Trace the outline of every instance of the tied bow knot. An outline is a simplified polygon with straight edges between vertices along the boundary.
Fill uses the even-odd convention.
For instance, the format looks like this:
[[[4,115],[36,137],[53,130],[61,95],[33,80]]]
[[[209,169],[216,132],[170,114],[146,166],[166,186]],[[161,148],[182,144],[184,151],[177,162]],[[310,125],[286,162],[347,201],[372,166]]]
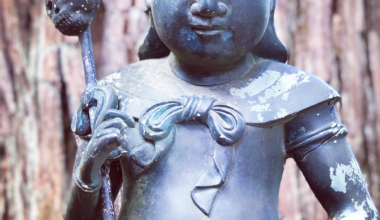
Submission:
[[[197,122],[207,124],[211,135],[216,142],[212,144],[214,148],[214,154],[211,164],[207,165],[206,171],[202,174],[195,184],[191,192],[191,197],[196,206],[205,214],[209,215],[215,200],[222,186],[225,182],[229,171],[233,155],[233,145],[243,136],[245,125],[244,117],[236,109],[213,98],[203,96],[202,98],[195,96],[191,97],[183,96],[179,100],[169,101],[158,103],[147,109],[142,115],[140,119],[140,133],[145,139],[155,142],[154,148],[150,144],[138,146],[131,153],[133,160],[142,168],[141,172],[149,167],[166,153],[171,146],[160,143],[166,138],[169,139],[173,136],[172,130],[177,123],[190,123]]]
[[[181,121],[184,122],[201,122],[206,123],[208,116],[209,112],[213,106],[213,104],[217,100],[213,98],[203,97],[201,99],[196,96],[189,98],[185,96],[183,96],[181,102],[182,100],[182,105],[183,107]]]
[[[242,115],[232,107],[226,104],[218,102],[216,99],[207,97],[200,98],[196,96],[190,98],[186,96],[182,96],[180,100],[157,103],[146,110],[141,117],[140,132],[146,139],[155,141],[165,138],[170,132],[176,123],[185,122],[201,122],[207,125],[213,138],[220,144],[225,145],[229,145],[233,144],[240,139],[244,131],[244,127],[245,123]]]

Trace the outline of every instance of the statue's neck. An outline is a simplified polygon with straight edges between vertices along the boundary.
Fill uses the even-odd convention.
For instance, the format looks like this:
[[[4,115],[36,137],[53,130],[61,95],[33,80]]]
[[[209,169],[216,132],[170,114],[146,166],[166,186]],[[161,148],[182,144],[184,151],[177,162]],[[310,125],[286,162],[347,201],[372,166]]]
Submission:
[[[215,68],[211,68],[207,67],[203,68],[202,67],[185,64],[178,59],[172,52],[168,59],[169,64],[172,70],[177,77],[192,84],[205,86],[225,84],[246,74],[253,66],[257,62],[253,55],[249,53],[242,59],[238,61],[232,65]]]

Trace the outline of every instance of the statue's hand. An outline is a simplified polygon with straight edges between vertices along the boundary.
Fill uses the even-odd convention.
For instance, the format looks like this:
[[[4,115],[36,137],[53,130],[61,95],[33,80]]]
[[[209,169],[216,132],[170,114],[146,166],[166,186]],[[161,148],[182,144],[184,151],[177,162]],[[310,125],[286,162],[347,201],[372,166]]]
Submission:
[[[110,155],[112,151],[116,150],[120,145],[124,145],[125,137],[125,129],[134,127],[134,122],[133,118],[124,112],[117,109],[118,105],[118,100],[114,91],[111,87],[103,86],[95,86],[97,87],[86,89],[82,96],[81,103],[81,107],[73,121],[72,126],[74,132],[82,137],[85,136],[90,139],[86,148],[81,155],[81,161],[74,171],[74,179],[79,187],[86,191],[92,191],[97,190],[100,186],[101,179],[100,170],[102,166]],[[89,114],[90,111],[94,112]]]

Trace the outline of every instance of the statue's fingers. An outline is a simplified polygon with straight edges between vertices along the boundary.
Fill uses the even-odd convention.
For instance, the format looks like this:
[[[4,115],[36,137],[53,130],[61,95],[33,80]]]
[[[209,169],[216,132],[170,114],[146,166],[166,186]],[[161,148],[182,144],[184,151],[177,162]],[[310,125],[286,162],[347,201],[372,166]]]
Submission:
[[[119,133],[120,135],[120,130],[117,128],[110,126],[107,125],[109,124],[105,124],[103,128],[99,128],[98,130],[99,131],[95,133],[94,138],[97,138],[98,139],[103,137],[104,136],[115,133]]]
[[[105,129],[97,134],[95,138],[91,141],[94,142],[92,146],[94,147],[91,151],[94,158],[95,158],[95,155],[99,155],[96,157],[102,161],[105,161],[106,159],[112,151],[116,150],[121,144],[121,136],[120,131],[116,128],[107,128],[109,129]]]
[[[112,132],[108,133],[109,134],[103,136],[103,142],[102,142],[108,149],[112,151],[117,149],[117,147],[121,145],[120,141],[121,139],[121,135],[118,129],[117,129],[114,128],[109,130],[113,130]],[[108,155],[110,153],[109,151]]]
[[[120,130],[122,130],[128,127],[128,125],[120,118],[115,118],[107,121],[105,121],[96,129],[99,131],[110,128],[116,128]]]
[[[119,118],[125,122],[128,126],[128,127],[133,128],[135,127],[134,120],[131,116],[120,110],[115,109],[111,109],[109,110],[108,110],[103,119],[104,121],[115,118]]]

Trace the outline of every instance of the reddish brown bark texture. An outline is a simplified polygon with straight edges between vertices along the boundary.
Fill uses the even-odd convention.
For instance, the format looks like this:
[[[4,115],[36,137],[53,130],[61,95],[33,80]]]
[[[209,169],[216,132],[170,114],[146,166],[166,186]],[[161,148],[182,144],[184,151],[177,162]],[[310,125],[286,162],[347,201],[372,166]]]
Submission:
[[[46,14],[43,0],[0,0],[0,219],[61,219],[71,185],[71,174],[76,147],[70,129],[70,121],[79,103],[79,96],[85,87],[84,82],[80,52],[77,38],[63,36],[55,29]],[[278,0],[276,23],[281,40],[287,44],[291,54],[289,63],[313,73],[328,82],[343,95],[340,113],[350,132],[348,139],[358,160],[373,198],[379,209],[380,202],[380,43],[380,0]],[[145,11],[144,0],[104,0],[92,27],[95,57],[98,74],[101,78],[122,66],[138,60],[136,54],[137,48],[148,28],[148,23]],[[280,196],[280,208],[281,218],[293,220],[302,219],[312,220],[327,219],[327,215],[310,190],[305,180],[293,161],[289,160],[286,165]]]

